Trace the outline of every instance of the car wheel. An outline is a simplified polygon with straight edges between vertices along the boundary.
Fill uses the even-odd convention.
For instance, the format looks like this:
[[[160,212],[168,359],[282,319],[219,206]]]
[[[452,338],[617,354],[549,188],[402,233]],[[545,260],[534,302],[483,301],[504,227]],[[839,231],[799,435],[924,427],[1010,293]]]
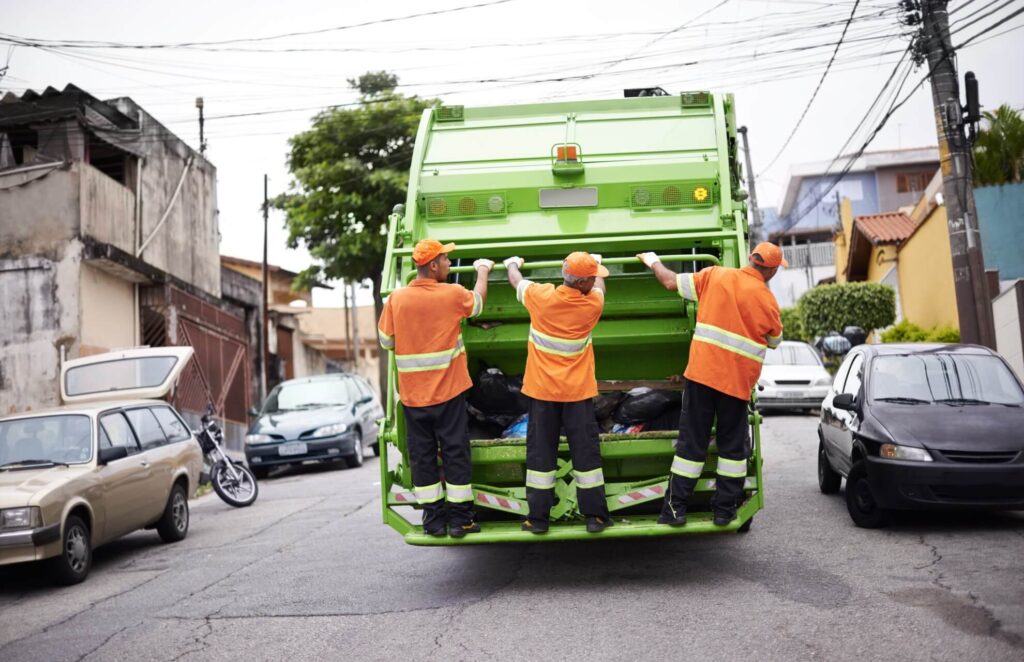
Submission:
[[[833,469],[829,463],[823,442],[819,441],[817,464],[817,470],[819,489],[824,494],[834,494],[838,492],[840,488],[842,478],[840,474]]]
[[[381,449],[379,441],[371,445],[371,447],[375,457],[380,457],[381,453]]]
[[[87,576],[91,568],[92,558],[91,533],[88,527],[82,519],[72,514],[65,522],[62,540],[61,553],[51,561],[52,566],[57,582],[63,585],[72,585],[82,582]]]
[[[250,467],[252,473],[256,479],[261,480],[266,479],[268,476],[270,471],[268,467]]]
[[[364,456],[361,433],[357,430],[355,433],[354,453],[345,459],[346,463],[349,468],[357,468],[363,466]]]
[[[186,537],[189,525],[189,509],[186,491],[180,483],[173,486],[163,514],[156,527],[160,537],[164,542],[169,543],[180,541]]]
[[[860,460],[853,465],[847,478],[846,495],[847,508],[850,516],[856,526],[864,528],[879,528],[884,526],[889,522],[890,516],[889,511],[880,507],[874,497],[867,479],[866,465],[864,461]]]

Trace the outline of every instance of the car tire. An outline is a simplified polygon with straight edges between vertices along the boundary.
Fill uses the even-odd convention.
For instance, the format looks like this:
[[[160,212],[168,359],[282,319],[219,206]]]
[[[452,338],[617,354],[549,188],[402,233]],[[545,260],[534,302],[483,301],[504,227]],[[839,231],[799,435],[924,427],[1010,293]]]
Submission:
[[[374,456],[379,457],[380,457],[381,453],[381,449],[380,444],[378,441],[371,446]]]
[[[830,464],[822,441],[819,441],[817,464],[817,471],[819,488],[822,494],[834,494],[839,491],[842,479],[841,475],[832,468]]]
[[[65,521],[60,554],[52,559],[50,563],[57,583],[65,586],[79,583],[85,580],[91,568],[92,561],[91,532],[85,522],[79,517],[72,515]]]
[[[269,474],[270,469],[267,467],[250,467],[252,473],[254,477],[258,480],[262,480],[267,478]]]
[[[187,494],[185,489],[180,483],[176,483],[172,488],[163,514],[156,527],[158,535],[166,543],[171,543],[181,541],[187,536],[190,517]]]
[[[855,525],[862,528],[880,528],[886,526],[890,519],[890,512],[879,506],[871,490],[867,477],[866,464],[863,459],[853,464],[847,478],[846,493],[846,501],[848,512]]]
[[[344,459],[349,469],[359,468],[363,465],[364,457],[364,453],[362,443],[362,438],[361,433],[357,430],[355,433],[354,453]]]

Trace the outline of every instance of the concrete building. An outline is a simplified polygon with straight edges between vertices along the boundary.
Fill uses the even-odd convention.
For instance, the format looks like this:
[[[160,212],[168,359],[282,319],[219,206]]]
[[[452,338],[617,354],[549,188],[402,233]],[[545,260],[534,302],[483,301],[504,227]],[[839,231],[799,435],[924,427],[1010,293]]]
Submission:
[[[840,199],[850,200],[852,216],[864,216],[913,207],[931,180],[939,162],[937,147],[865,153],[855,160],[847,173],[836,182],[835,175],[827,174],[832,161],[798,164],[792,167],[782,200],[771,220],[766,219],[765,227],[770,240],[782,245],[791,267],[781,272],[770,285],[782,307],[794,305],[802,293],[819,283],[836,278],[833,236],[838,231]],[[845,159],[841,158],[836,162],[845,164]],[[831,187],[829,195],[821,195]]]
[[[55,405],[59,403],[58,375],[61,360],[135,345],[192,345],[197,353],[179,382],[175,404],[188,412],[202,411],[208,402],[243,434],[250,397],[247,329],[242,309],[222,299],[215,167],[127,97],[102,101],[71,85],[63,89],[4,96],[0,103],[0,282],[5,315],[0,316],[0,414]]]

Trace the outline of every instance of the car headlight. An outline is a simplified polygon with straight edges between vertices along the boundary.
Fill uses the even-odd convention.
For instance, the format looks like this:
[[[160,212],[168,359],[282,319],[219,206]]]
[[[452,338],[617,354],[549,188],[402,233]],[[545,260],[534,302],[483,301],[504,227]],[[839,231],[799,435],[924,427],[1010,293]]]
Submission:
[[[887,443],[881,445],[880,452],[880,456],[887,459],[893,459],[915,461],[930,462],[934,460],[927,451],[923,449],[911,447],[901,446],[894,444]]]
[[[39,507],[30,507],[12,508],[0,510],[0,530],[12,530],[32,528],[38,527],[42,524],[40,511]]]
[[[339,423],[320,427],[314,431],[311,436],[315,438],[340,435],[348,430],[348,425],[343,423]]]
[[[245,440],[247,444],[259,444],[272,442],[273,438],[268,435],[264,434],[247,434]]]

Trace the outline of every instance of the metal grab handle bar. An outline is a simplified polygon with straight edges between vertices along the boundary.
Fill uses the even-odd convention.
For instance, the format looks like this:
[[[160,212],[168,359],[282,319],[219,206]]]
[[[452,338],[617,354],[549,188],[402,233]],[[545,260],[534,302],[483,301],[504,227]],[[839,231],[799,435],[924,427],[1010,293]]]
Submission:
[[[720,265],[720,259],[710,254],[686,254],[684,255],[669,255],[659,256],[663,262],[710,262],[716,265]],[[527,262],[520,267],[521,271],[536,269],[561,267],[564,262],[560,260],[549,260],[545,261]],[[602,265],[631,264],[641,263],[637,257],[611,257],[602,260]],[[451,267],[450,273],[475,273],[475,268],[471,265]],[[493,270],[506,270],[504,263],[496,262]],[[405,279],[406,283],[410,282],[417,275],[414,271],[408,274]]]

